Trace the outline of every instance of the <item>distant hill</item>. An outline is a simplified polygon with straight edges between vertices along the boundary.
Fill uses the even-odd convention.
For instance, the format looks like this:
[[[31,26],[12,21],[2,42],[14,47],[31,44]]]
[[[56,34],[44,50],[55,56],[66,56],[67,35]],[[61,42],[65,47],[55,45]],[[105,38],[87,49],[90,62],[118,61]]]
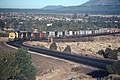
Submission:
[[[67,7],[59,5],[58,6],[54,6],[50,5],[45,7],[41,9],[0,9],[0,12],[27,12],[42,13],[83,13],[98,14],[120,14],[120,0],[90,0],[85,3],[81,5],[77,6],[69,6]]]
[[[85,13],[100,14],[120,14],[120,0],[89,0],[89,1],[81,5],[77,6],[71,6],[60,9],[59,11],[63,12],[67,12],[80,13]]]
[[[107,5],[112,6],[120,6],[120,0],[89,0],[89,1],[79,6],[109,6]]]
[[[43,7],[42,10],[51,10],[60,8],[64,8],[66,6],[58,5],[59,6],[55,5],[57,6],[53,5],[50,5]]]

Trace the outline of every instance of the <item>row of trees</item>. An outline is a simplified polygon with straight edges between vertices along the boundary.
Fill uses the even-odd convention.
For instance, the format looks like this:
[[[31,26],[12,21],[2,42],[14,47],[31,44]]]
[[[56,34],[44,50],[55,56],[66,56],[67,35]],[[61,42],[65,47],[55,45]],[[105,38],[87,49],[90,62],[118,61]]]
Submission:
[[[29,27],[29,29],[36,28],[39,30],[50,30],[48,31],[53,30],[75,30],[86,29],[90,28],[88,29],[104,28],[108,27],[108,28],[112,27],[111,28],[117,27],[115,28],[120,28],[120,18],[114,18],[110,17],[110,18],[101,17],[97,17],[87,16],[87,18],[85,17],[80,16],[77,18],[82,20],[81,21],[71,20],[72,21],[58,20],[42,20],[34,19],[34,16],[33,19],[27,19],[27,16],[26,18],[25,16],[26,20],[23,19],[23,17],[19,17],[19,19],[13,18],[10,17],[9,19],[7,18],[4,20],[0,20],[0,26],[1,28],[5,27],[9,27],[11,26],[13,28],[18,29],[21,25],[25,25]],[[54,25],[50,26],[45,25],[49,23],[51,23]],[[42,14],[40,15],[44,17]],[[76,16],[75,14],[74,18]],[[31,16],[33,15],[28,15]],[[50,15],[53,16],[55,15]],[[115,22],[116,21],[118,22]]]
[[[10,80],[8,79],[13,80],[35,80],[36,78],[36,72],[34,66],[32,64],[31,59],[31,55],[26,51],[28,50],[22,49],[17,50],[19,51],[11,52],[5,51],[4,49],[0,48],[0,80]]]

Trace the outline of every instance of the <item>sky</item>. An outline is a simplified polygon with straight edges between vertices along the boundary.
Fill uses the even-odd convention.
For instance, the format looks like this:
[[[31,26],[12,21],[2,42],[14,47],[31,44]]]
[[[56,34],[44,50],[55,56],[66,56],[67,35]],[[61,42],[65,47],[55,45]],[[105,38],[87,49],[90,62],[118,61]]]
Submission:
[[[0,0],[0,8],[42,8],[48,5],[57,5],[70,6],[74,6],[82,4],[86,2],[86,1],[90,1],[88,0]]]

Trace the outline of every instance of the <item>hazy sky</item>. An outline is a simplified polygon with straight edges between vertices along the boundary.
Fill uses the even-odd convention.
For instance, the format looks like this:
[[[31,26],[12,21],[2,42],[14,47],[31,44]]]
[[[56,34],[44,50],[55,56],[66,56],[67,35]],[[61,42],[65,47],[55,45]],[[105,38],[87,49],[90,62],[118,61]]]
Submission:
[[[74,6],[79,5],[89,0],[0,0],[0,8],[40,8],[44,7],[48,5],[57,5],[70,6]]]

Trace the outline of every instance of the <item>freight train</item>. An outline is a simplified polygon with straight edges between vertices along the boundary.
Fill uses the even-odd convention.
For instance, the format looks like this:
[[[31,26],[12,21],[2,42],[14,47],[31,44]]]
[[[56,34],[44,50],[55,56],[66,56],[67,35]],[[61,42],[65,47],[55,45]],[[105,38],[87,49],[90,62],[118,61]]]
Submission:
[[[62,39],[69,38],[74,38],[72,37],[76,38],[75,37],[79,38],[81,36],[86,36],[101,35],[113,33],[120,33],[120,29],[100,29],[98,30],[81,30],[77,31],[79,30],[74,31],[70,30],[70,31],[65,30],[67,31],[48,31],[34,32],[20,31],[10,32],[9,35],[9,41],[22,40],[44,40],[50,38],[50,37],[58,39],[58,38]]]

